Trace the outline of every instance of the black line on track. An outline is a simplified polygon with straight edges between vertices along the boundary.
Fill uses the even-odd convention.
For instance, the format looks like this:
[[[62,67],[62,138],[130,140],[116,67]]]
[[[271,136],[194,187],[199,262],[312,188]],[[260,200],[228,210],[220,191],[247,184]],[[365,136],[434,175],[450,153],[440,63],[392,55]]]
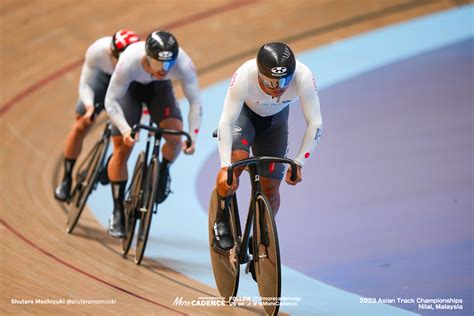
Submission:
[[[355,16],[345,20],[339,21],[302,32],[284,38],[276,39],[278,41],[289,43],[317,35],[322,34],[352,26],[362,22],[375,19],[392,14],[401,12],[433,3],[431,0],[420,0],[418,1],[412,1],[381,9],[377,11]],[[198,74],[205,74],[211,72],[217,68],[222,67],[230,63],[238,61],[250,56],[254,56],[260,47],[260,46],[246,50],[203,67],[197,70]]]

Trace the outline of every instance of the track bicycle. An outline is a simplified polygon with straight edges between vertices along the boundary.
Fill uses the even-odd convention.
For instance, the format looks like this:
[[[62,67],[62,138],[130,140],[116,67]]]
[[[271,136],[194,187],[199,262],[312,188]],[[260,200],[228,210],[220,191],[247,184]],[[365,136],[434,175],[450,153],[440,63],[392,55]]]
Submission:
[[[140,152],[137,158],[134,169],[131,182],[127,190],[124,202],[125,222],[125,229],[126,235],[122,243],[122,252],[124,257],[126,257],[130,249],[134,236],[135,229],[138,221],[138,231],[136,235],[136,248],[134,261],[138,266],[143,258],[150,230],[152,215],[157,213],[157,207],[156,198],[160,174],[160,164],[159,155],[162,136],[165,134],[176,135],[181,135],[187,137],[186,144],[189,148],[192,144],[190,135],[183,131],[168,129],[162,129],[154,126],[150,118],[149,125],[138,124],[134,126],[131,133],[131,137],[135,138],[136,133],[141,129],[148,130],[147,143],[144,151]]]
[[[268,200],[262,192],[259,175],[255,165],[263,163],[283,163],[291,165],[291,178],[293,182],[296,178],[296,164],[292,159],[273,157],[253,157],[233,163],[227,170],[227,184],[231,187],[233,180],[233,169],[244,165],[249,173],[252,186],[250,204],[243,235],[241,229],[236,193],[226,198],[219,197],[216,187],[212,193],[209,208],[208,227],[212,267],[217,287],[221,295],[228,304],[232,304],[238,289],[241,264],[246,264],[246,273],[252,272],[253,276],[257,282],[262,304],[267,314],[274,315],[278,314],[281,291],[281,265],[277,229],[272,208]],[[229,250],[223,250],[217,244],[215,237],[215,224],[220,220],[227,220],[230,225],[230,229],[235,245]],[[253,235],[250,239],[251,228]]]
[[[97,187],[99,182],[99,176],[106,166],[105,160],[110,141],[112,126],[111,122],[107,121],[100,139],[93,146],[77,169],[74,179],[75,184],[72,189],[70,198],[68,201],[69,206],[67,222],[66,223],[66,230],[68,233],[72,233],[80,217],[90,195]]]

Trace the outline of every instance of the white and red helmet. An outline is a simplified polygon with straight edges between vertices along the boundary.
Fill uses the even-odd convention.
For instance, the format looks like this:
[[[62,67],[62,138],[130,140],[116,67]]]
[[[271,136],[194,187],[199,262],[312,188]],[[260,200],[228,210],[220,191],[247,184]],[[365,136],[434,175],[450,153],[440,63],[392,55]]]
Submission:
[[[118,59],[119,56],[129,45],[134,43],[140,41],[140,39],[138,35],[133,31],[129,30],[119,30],[114,34],[112,38],[111,49],[113,55]]]

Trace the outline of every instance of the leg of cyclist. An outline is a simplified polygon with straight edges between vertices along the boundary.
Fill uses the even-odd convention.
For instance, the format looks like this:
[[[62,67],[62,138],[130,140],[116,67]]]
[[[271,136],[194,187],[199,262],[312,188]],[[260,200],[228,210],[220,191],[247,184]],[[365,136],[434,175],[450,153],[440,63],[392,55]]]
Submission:
[[[253,113],[245,103],[240,114],[232,129],[233,138],[231,162],[235,162],[249,157],[250,151],[250,147],[255,139],[256,131],[252,118]],[[220,196],[224,197],[234,193],[238,189],[239,178],[245,167],[239,167],[234,169],[234,175],[237,181],[233,190],[229,190],[225,186],[219,185],[222,180],[227,181],[227,173],[222,174],[223,168],[219,171],[217,182],[217,190]]]
[[[114,207],[112,216],[109,223],[108,234],[115,238],[121,238],[125,237],[125,225],[124,204],[125,191],[128,178],[127,161],[134,146],[129,146],[123,141],[123,137],[118,129],[114,126],[112,129],[112,139],[114,146],[113,152],[108,165],[108,177],[110,180]],[[132,126],[140,122],[142,111],[141,101],[136,98],[135,85],[130,87],[128,91],[119,102],[128,124]]]
[[[182,145],[181,136],[171,135],[164,135],[165,142],[162,148],[162,159],[160,167],[160,176],[158,190],[156,199],[157,203],[162,203],[168,196],[171,191],[170,187],[171,183],[170,171],[169,170],[172,164],[179,155],[182,149]],[[183,124],[181,120],[173,118],[169,118],[160,122],[160,127],[169,129],[182,130],[183,128]]]
[[[72,182],[72,172],[76,161],[82,149],[82,144],[84,139],[92,124],[88,110],[87,114],[81,115],[77,114],[75,122],[66,139],[66,142],[64,150],[64,166],[63,177],[60,185],[55,190],[54,195],[57,200],[61,201],[65,201],[69,199]]]
[[[235,162],[249,157],[250,153],[250,147],[255,137],[255,128],[251,119],[251,115],[250,111],[245,104],[233,128],[233,140],[231,161]],[[214,227],[215,243],[221,248],[227,250],[232,248],[234,244],[234,240],[231,233],[229,219],[227,210],[222,210],[221,215],[217,217]],[[234,169],[234,174],[236,183],[235,186],[235,191],[238,188],[239,178],[245,167],[239,167]],[[223,191],[221,187],[217,185],[218,194],[222,197],[228,196],[228,195],[233,192]],[[227,175],[225,175],[225,179],[227,179]]]
[[[270,117],[262,117],[254,115],[253,120],[257,130],[256,136],[252,146],[252,150],[255,156],[262,156],[285,157],[288,151],[288,127],[289,107]],[[257,170],[260,176],[260,181],[263,193],[269,201],[275,217],[280,205],[280,197],[279,188],[284,175],[285,168],[283,164],[273,163],[261,164],[257,166]],[[249,252],[254,255],[252,236],[249,239]],[[254,265],[251,263],[249,267],[253,279],[256,281]]]
[[[153,89],[154,93],[149,102],[149,112],[154,122],[161,128],[172,129],[181,131],[183,128],[182,116],[175,97],[171,81],[158,81],[153,83]],[[169,135],[163,135],[165,141],[162,147],[162,160],[160,166],[160,174],[156,202],[161,203],[166,199],[171,191],[170,187],[171,185],[170,168],[172,164],[179,155],[182,149],[182,145],[181,136]]]
[[[93,123],[93,115],[98,114],[104,109],[104,101],[106,92],[111,76],[102,72],[97,72],[93,80],[92,87],[94,94],[94,103],[99,105],[95,109],[93,104],[85,106],[81,100],[78,101],[76,108],[76,120],[66,139],[66,142],[64,150],[64,170],[62,182],[55,190],[54,195],[57,200],[61,201],[65,201],[69,199],[72,180],[72,173],[74,165],[82,150],[83,141]]]
[[[261,176],[260,179],[263,193],[267,198],[269,201],[275,217],[277,213],[280,206],[280,194],[279,190],[281,182],[281,179],[274,179]]]
[[[257,126],[257,135],[252,146],[252,150],[255,156],[263,156],[286,157],[288,150],[288,127],[289,107],[272,116],[263,118],[258,116],[255,120]],[[280,197],[279,188],[285,172],[285,166],[280,163],[269,163],[256,166],[260,176],[262,191],[269,201],[275,216],[280,208]]]
[[[121,238],[125,236],[124,221],[124,208],[123,203],[128,176],[127,163],[130,154],[133,147],[129,147],[125,144],[124,144],[122,135],[117,135],[112,137],[114,148],[112,157],[109,162],[108,167],[108,174],[111,184],[114,208],[112,217],[110,221],[108,233],[113,237],[117,238]]]

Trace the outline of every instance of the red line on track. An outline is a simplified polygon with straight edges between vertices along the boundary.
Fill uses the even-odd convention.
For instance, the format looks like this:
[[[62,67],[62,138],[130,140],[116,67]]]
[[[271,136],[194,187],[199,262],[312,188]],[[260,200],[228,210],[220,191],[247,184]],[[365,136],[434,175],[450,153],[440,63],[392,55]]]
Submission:
[[[70,71],[83,64],[83,59],[81,59],[63,67],[54,73],[28,87],[15,96],[0,107],[0,118],[20,101],[35,91],[49,83],[61,77]],[[228,3],[224,5],[180,19],[158,27],[158,29],[166,29],[177,28],[212,16],[256,2],[256,0],[242,0]]]
[[[41,80],[37,82],[25,89],[17,95],[3,105],[0,109],[0,117],[2,116],[15,105],[20,101],[37,90],[49,83],[63,76],[63,75],[79,66],[83,64],[83,59],[82,59],[64,67],[52,74]]]
[[[146,298],[140,295],[133,292],[127,290],[121,287],[104,280],[89,273],[63,260],[49,252],[45,250],[36,244],[20,233],[6,222],[6,221],[0,218],[0,223],[5,227],[12,233],[29,245],[37,250],[43,254],[49,257],[59,263],[67,267],[100,283],[104,284],[117,290],[125,293],[134,297],[155,305],[168,310],[175,312],[180,315],[189,315],[167,306]]]

